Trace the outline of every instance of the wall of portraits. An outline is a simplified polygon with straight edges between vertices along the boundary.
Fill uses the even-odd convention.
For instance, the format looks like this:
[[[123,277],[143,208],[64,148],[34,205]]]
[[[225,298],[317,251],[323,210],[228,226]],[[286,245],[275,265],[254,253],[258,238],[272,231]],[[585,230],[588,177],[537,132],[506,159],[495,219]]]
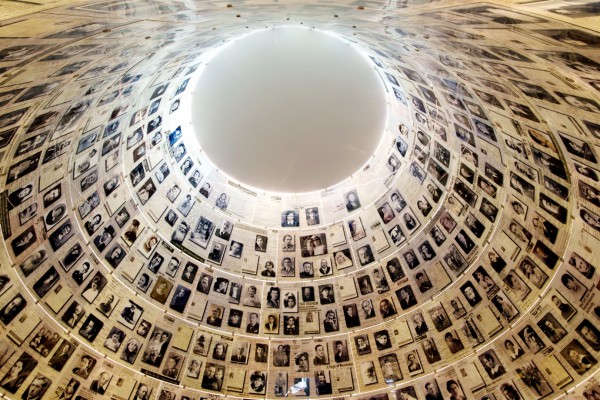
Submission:
[[[3,21],[0,31],[0,224],[5,247],[0,253],[0,392],[9,398],[80,399],[177,399],[301,397],[379,399],[593,399],[599,397],[600,303],[597,298],[600,227],[600,79],[599,35],[588,27],[598,26],[599,3],[568,0],[545,0],[511,5],[430,3],[426,1],[281,3],[117,0],[74,3],[44,11],[35,8]],[[333,32],[363,48],[387,88],[389,111],[384,138],[365,167],[333,186],[311,193],[270,193],[247,187],[216,168],[199,146],[191,126],[191,93],[210,51],[251,30],[300,25]]]

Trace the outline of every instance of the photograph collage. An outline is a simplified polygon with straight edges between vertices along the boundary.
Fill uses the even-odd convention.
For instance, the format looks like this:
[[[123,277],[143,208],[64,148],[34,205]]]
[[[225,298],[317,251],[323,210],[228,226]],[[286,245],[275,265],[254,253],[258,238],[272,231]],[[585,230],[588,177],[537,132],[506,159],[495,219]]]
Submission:
[[[435,400],[600,399],[600,306],[596,268],[600,236],[600,33],[589,28],[600,21],[600,3],[574,0],[510,1],[511,6],[468,2],[452,6],[426,1],[329,2],[273,4],[257,9],[254,1],[197,3],[138,0],[77,1],[48,11],[31,11],[0,26],[0,223],[6,250],[0,251],[0,394],[15,399],[209,400],[221,395],[234,398],[356,398],[360,400]],[[226,175],[199,144],[192,121],[193,92],[212,51],[252,30],[302,24],[331,32],[359,45],[385,88],[389,108],[382,140],[365,167],[333,186],[306,193],[276,193],[253,188]]]

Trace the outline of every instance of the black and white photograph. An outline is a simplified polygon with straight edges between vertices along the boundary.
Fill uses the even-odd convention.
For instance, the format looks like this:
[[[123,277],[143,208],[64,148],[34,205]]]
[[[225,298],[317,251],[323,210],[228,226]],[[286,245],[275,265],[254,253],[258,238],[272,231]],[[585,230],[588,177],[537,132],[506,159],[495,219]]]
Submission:
[[[84,338],[91,343],[93,343],[99,333],[102,329],[104,324],[101,320],[92,314],[89,314],[83,324],[79,330],[79,334]]]
[[[375,261],[375,258],[372,250],[370,245],[368,244],[357,249],[357,258],[361,266],[364,266],[369,264]]]
[[[226,247],[226,245],[219,242],[213,241],[213,243],[208,254],[208,259],[209,261],[218,265],[221,265],[225,253]]]
[[[429,316],[435,327],[438,332],[441,332],[452,325],[452,321],[450,319],[443,306],[440,304],[435,306],[428,310]]]
[[[328,253],[327,248],[326,234],[314,234],[309,236],[300,236],[300,245],[302,257],[306,257],[323,255]]]
[[[577,327],[575,331],[582,338],[585,343],[591,347],[594,351],[598,351],[600,348],[600,332],[596,326],[588,319],[584,319]]]
[[[165,329],[154,327],[147,345],[141,357],[142,362],[153,366],[158,367],[161,363],[166,354],[167,348],[168,348],[173,334]]]
[[[35,231],[34,226],[31,226],[25,230],[11,241],[11,247],[15,256],[18,256],[24,252],[30,247],[37,241],[37,236]]]
[[[592,369],[597,363],[597,361],[576,338],[571,341],[560,352],[561,355],[574,370],[577,374],[582,375]]]
[[[366,234],[362,223],[359,217],[354,219],[351,219],[347,222],[351,238],[354,240],[352,241],[358,241],[366,237]]]
[[[117,318],[117,321],[127,327],[128,329],[133,330],[133,329],[139,320],[144,311],[144,309],[139,305],[131,300],[129,300],[126,304],[121,310]]]
[[[512,292],[512,294],[516,295],[516,298],[521,300],[527,297],[527,295],[531,292],[531,288],[522,280],[515,270],[512,270],[508,273],[507,273],[503,280],[505,284],[510,288],[509,292]]]
[[[513,319],[519,315],[519,311],[514,305],[508,296],[501,291],[498,291],[494,297],[492,297],[492,303],[500,314],[507,322],[511,322]]]
[[[190,241],[198,245],[203,248],[206,248],[214,231],[215,227],[212,221],[202,216],[198,220],[195,228],[190,237]]]
[[[306,221],[308,226],[319,225],[320,223],[320,218],[319,211],[318,207],[311,207],[306,209]]]
[[[75,232],[70,219],[69,219],[58,227],[53,232],[49,234],[48,238],[51,246],[54,251],[58,250],[61,247],[73,236]]]
[[[0,309],[0,320],[4,325],[8,325],[27,305],[27,301],[25,299],[21,294],[17,294]]]
[[[540,329],[553,344],[557,344],[563,338],[567,335],[567,331],[563,327],[551,313],[547,313],[536,323]]]
[[[351,212],[361,207],[361,204],[356,190],[351,190],[353,191],[347,192],[344,196],[345,202],[345,206],[348,212]]]
[[[530,352],[537,353],[541,350],[546,347],[546,345],[537,332],[533,328],[531,325],[527,325],[517,333]]]
[[[294,210],[288,210],[281,213],[281,226],[284,227],[299,227],[299,215],[298,211]]]
[[[32,287],[35,293],[42,299],[53,287],[59,281],[60,277],[59,273],[54,267],[50,267],[33,285]]]

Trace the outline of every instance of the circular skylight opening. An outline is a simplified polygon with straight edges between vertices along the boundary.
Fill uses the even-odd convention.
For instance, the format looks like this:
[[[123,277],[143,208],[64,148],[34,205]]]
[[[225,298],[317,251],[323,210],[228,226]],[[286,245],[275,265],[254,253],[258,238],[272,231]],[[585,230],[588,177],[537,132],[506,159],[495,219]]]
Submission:
[[[244,184],[269,191],[282,192],[305,192],[319,190],[339,183],[365,165],[374,152],[384,132],[387,118],[387,100],[384,86],[371,61],[351,44],[332,35],[313,29],[286,27],[255,32],[224,46],[205,67],[200,76],[193,94],[192,109],[192,123],[201,146],[213,163],[225,173]]]

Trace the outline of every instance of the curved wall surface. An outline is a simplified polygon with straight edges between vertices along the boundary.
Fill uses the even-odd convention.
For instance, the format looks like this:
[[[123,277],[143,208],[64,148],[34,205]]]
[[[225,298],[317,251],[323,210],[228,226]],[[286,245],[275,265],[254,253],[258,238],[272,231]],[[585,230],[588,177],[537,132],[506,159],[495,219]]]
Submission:
[[[112,0],[108,1],[0,5],[5,17],[0,26],[0,223],[5,246],[0,252],[0,393],[14,399],[177,399],[240,398],[477,399],[600,399],[597,377],[600,346],[600,305],[597,294],[600,229],[599,175],[600,139],[600,75],[598,3],[549,0],[507,5],[415,1],[326,3],[213,2]],[[312,29],[334,34],[367,55],[387,94],[383,137],[363,168],[334,185],[315,191],[267,192],[234,179],[214,166],[195,138],[193,94],[206,88],[199,77],[219,47],[253,31],[290,27]],[[362,151],[323,133],[322,142],[339,141],[336,152],[358,155]],[[290,156],[290,177],[310,158],[299,151]],[[233,108],[222,117],[234,120],[246,110]]]

